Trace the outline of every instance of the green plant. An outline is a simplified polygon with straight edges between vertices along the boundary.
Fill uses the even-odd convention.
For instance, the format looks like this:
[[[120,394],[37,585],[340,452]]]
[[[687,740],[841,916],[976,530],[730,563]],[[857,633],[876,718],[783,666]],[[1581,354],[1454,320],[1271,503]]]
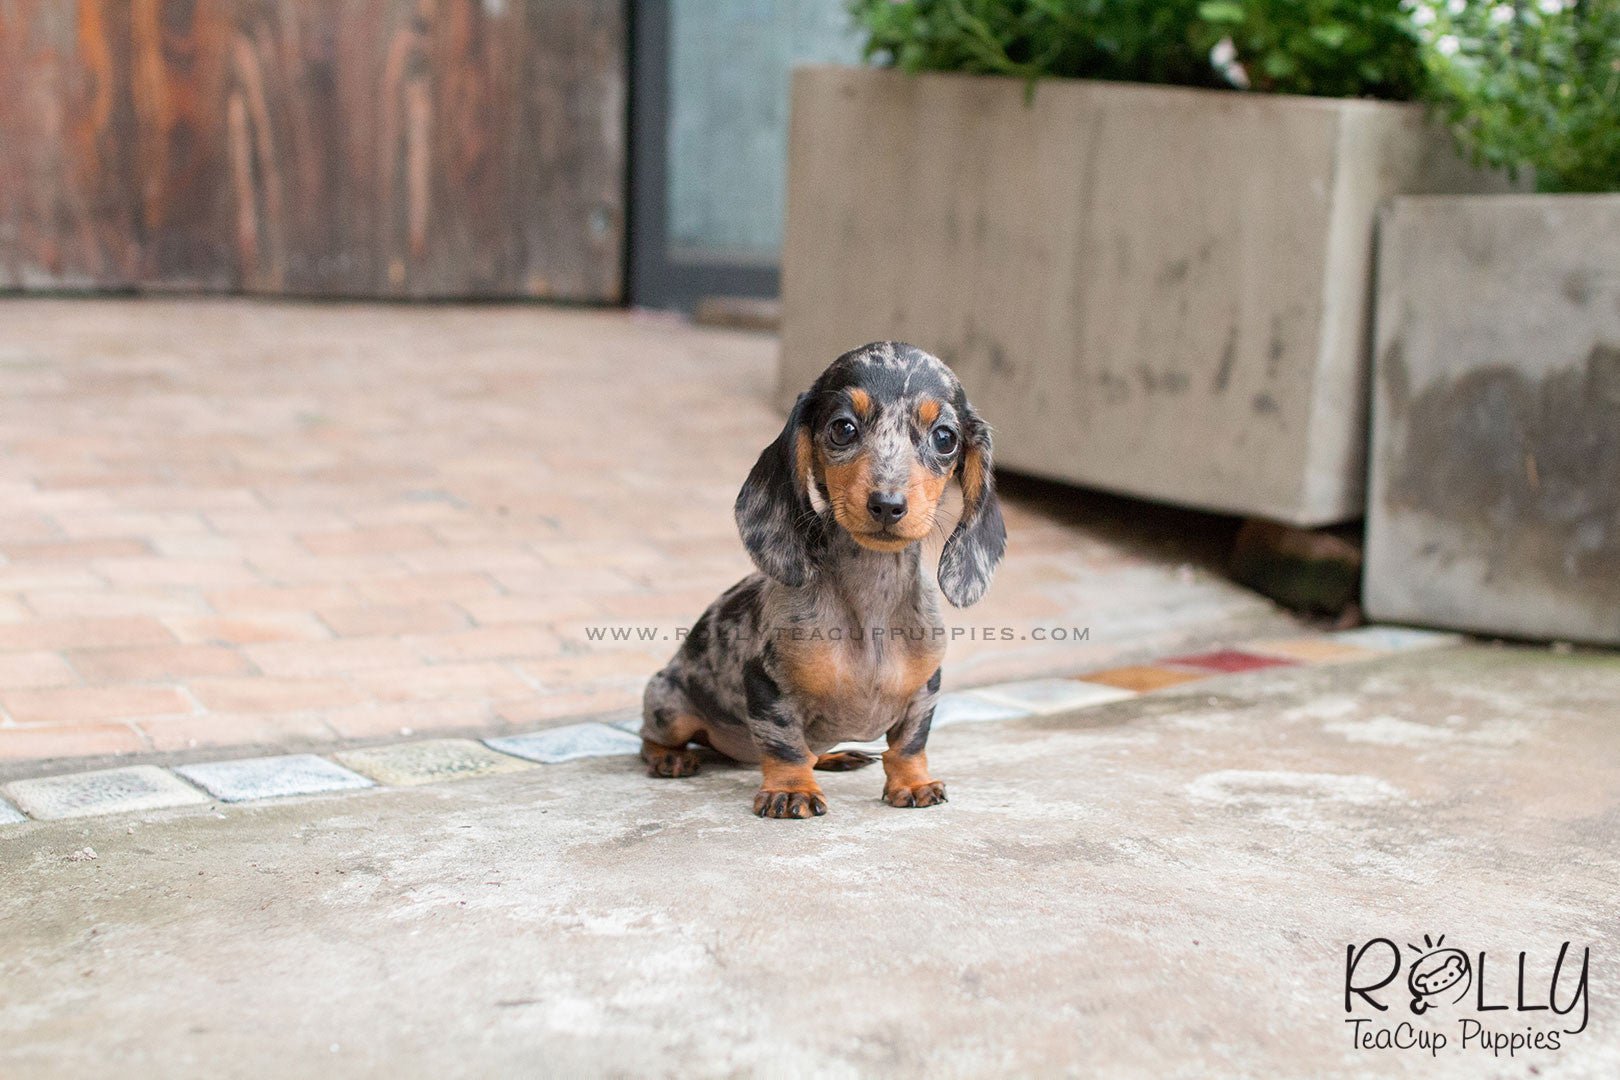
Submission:
[[[909,70],[947,70],[1011,75],[1033,80],[1043,76],[1086,77],[1210,87],[1240,87],[1281,93],[1407,99],[1417,95],[1423,73],[1414,29],[1399,0],[852,0],[851,13],[868,38],[867,56]]]
[[[1540,188],[1550,191],[1620,191],[1620,0],[1413,0],[1412,17],[1424,42],[1423,59],[1429,74],[1429,96],[1475,161],[1512,169],[1533,168]]]

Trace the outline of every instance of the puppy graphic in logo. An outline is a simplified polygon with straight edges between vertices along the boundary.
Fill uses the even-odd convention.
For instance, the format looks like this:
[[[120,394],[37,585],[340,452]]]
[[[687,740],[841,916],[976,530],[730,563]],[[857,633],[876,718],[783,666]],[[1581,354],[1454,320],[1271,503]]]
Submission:
[[[1424,950],[1409,944],[1409,948],[1421,955],[1412,963],[1408,978],[1408,986],[1412,995],[1411,1009],[1414,1014],[1422,1014],[1434,1005],[1447,1001],[1454,1003],[1461,1001],[1471,985],[1471,967],[1467,955],[1460,950],[1443,948],[1444,934],[1432,941],[1424,935]]]

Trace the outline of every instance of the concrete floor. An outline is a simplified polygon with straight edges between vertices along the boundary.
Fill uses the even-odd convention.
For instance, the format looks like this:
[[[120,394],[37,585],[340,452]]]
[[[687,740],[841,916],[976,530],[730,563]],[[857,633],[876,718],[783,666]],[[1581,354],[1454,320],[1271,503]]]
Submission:
[[[1620,657],[1470,646],[1337,667],[1267,670],[1073,715],[946,729],[929,749],[953,801],[924,811],[881,806],[875,772],[827,775],[831,814],[809,822],[758,821],[747,813],[753,773],[719,766],[690,781],[651,781],[624,759],[603,759],[483,780],[276,804],[15,827],[0,850],[0,1076],[647,1075],[698,1076],[1620,1076]],[[1373,1028],[1408,1020],[1451,1039],[1442,1051],[1354,1049],[1344,1005],[1345,946],[1385,935],[1404,948],[1428,933],[1487,961],[1485,1004],[1511,1001],[1518,952],[1527,951],[1527,1000],[1543,998],[1560,942],[1591,949],[1588,1026],[1553,1050],[1501,1052],[1459,1045],[1463,1018],[1507,1034],[1574,1027],[1577,1014],[1474,1012],[1471,997],[1414,1019],[1392,983]],[[1566,970],[1558,1000],[1569,1001],[1576,972]]]

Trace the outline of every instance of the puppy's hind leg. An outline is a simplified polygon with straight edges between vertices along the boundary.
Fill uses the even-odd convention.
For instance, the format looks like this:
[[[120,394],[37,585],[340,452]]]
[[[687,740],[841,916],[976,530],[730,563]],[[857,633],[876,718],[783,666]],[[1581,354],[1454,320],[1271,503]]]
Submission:
[[[662,671],[650,680],[645,693],[641,756],[651,776],[673,778],[695,775],[700,769],[700,753],[687,747],[693,740],[706,744],[708,740],[702,721],[675,680]]]
[[[698,751],[685,747],[672,747],[643,738],[640,756],[648,767],[648,775],[663,778],[678,778],[692,776],[700,771],[701,763]]]

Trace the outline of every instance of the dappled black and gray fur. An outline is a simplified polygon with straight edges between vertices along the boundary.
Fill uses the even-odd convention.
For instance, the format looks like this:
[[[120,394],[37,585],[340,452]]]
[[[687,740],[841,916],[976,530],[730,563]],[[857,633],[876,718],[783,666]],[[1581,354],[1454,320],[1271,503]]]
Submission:
[[[698,767],[690,743],[709,746],[739,761],[762,763],[766,779],[754,809],[768,816],[808,816],[825,812],[825,803],[809,769],[854,768],[872,761],[866,754],[826,755],[836,743],[887,738],[885,800],[897,805],[929,805],[944,799],[943,787],[927,775],[924,750],[939,685],[945,637],[938,596],[962,607],[981,599],[1004,552],[1005,532],[992,478],[990,429],[973,411],[957,378],[941,361],[912,346],[884,341],[842,355],[799,397],[781,434],[761,455],[738,496],[735,515],[746,548],[759,570],[729,589],[694,623],[672,661],[649,681],[644,700],[643,753],[654,775],[687,775]],[[935,584],[923,570],[920,541],[937,530],[938,499],[952,477],[963,487],[963,512],[943,548]]]

